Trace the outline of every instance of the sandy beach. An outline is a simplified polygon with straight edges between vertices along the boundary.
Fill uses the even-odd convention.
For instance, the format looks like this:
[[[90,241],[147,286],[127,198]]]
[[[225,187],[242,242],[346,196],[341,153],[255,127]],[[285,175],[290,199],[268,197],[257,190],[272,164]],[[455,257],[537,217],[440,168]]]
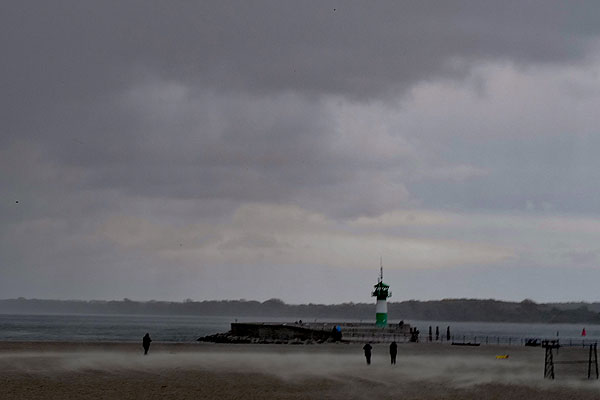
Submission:
[[[587,365],[557,366],[557,379],[553,381],[543,380],[543,350],[539,348],[487,346],[467,347],[433,344],[403,344],[399,346],[398,365],[390,366],[386,345],[374,345],[372,365],[366,366],[360,345],[338,344],[303,346],[279,345],[152,344],[149,356],[143,356],[139,343],[93,344],[61,343],[18,343],[0,342],[0,381],[3,399],[300,399],[360,399],[365,398],[392,399],[600,399],[600,382],[586,380]],[[584,359],[588,354],[581,348],[562,348],[559,356],[563,359]],[[495,359],[499,354],[509,354],[509,359]]]

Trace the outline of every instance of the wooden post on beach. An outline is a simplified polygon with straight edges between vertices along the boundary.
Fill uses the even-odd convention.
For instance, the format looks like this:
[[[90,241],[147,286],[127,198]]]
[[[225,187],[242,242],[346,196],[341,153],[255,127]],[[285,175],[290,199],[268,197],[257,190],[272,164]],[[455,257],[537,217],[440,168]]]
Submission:
[[[589,353],[588,364],[588,379],[590,379],[591,373],[592,357],[592,353],[593,349],[591,348],[594,346],[590,345]]]
[[[590,344],[588,364],[588,379],[591,379],[591,372],[592,362],[595,366],[595,369],[596,379],[599,379],[598,363],[597,356],[597,343],[593,343],[595,344]]]
[[[594,360],[596,376],[596,379],[599,379],[598,359],[597,352],[597,343],[594,343]]]
[[[553,360],[552,347],[548,345],[545,349],[545,355],[544,374],[544,378],[554,379],[555,378],[554,373],[554,365]]]

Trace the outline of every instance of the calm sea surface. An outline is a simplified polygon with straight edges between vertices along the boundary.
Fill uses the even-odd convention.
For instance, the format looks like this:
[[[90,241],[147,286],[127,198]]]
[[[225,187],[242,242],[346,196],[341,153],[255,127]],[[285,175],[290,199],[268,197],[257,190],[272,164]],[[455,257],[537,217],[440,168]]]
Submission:
[[[228,331],[235,319],[230,317],[184,316],[88,315],[0,315],[0,341],[64,341],[87,342],[137,342],[148,331],[154,340],[162,342],[192,342],[201,336]],[[529,337],[548,338],[556,338],[558,332],[560,340],[582,340],[581,332],[584,327],[587,333],[585,341],[600,340],[600,325],[570,324],[535,324],[427,321],[404,321],[420,329],[422,337],[426,336],[431,325],[435,336],[435,327],[439,326],[441,335],[445,334],[446,327],[450,325],[452,335],[458,340],[464,335],[468,339],[477,337],[478,341],[484,341],[485,337],[505,339],[511,337],[516,340]],[[290,322],[291,318],[259,318],[246,317],[238,318],[239,322],[259,321]],[[318,319],[323,322],[336,322],[331,320]]]

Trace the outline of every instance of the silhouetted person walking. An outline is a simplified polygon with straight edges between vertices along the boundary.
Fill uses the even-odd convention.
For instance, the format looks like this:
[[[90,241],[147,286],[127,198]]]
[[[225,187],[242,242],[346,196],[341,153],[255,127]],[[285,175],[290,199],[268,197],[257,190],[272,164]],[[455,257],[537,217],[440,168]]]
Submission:
[[[364,353],[366,360],[367,364],[370,365],[371,361],[371,354],[372,346],[368,343],[363,346]]]
[[[439,326],[436,326],[435,335],[435,340],[438,341],[439,339]]]
[[[142,343],[144,351],[144,355],[148,355],[147,354],[149,350],[150,344],[152,341],[152,340],[147,332],[143,338]]]
[[[396,364],[397,349],[397,345],[395,341],[393,341],[390,345],[389,350],[391,359],[391,363],[392,365]]]
[[[446,338],[448,342],[449,341],[451,340],[450,327],[449,325],[447,328]]]

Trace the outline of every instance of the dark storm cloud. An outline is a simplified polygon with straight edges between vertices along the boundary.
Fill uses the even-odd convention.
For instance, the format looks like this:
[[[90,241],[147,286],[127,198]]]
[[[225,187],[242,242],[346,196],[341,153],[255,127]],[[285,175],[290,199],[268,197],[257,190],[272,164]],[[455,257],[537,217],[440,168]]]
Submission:
[[[143,195],[251,200],[314,198],[313,186],[323,189],[324,201],[336,196],[325,191],[357,181],[358,169],[374,163],[371,154],[337,154],[331,139],[335,135],[331,112],[320,103],[321,95],[348,97],[355,100],[391,99],[422,80],[466,76],[475,61],[508,60],[518,63],[568,63],[585,57],[590,42],[600,30],[594,19],[595,2],[568,3],[556,2],[395,2],[385,3],[269,2],[94,2],[63,1],[55,2],[14,2],[3,5],[0,27],[4,62],[1,66],[3,143],[33,140],[54,164],[81,167],[86,188],[113,188]],[[391,186],[399,185],[393,203],[407,197],[399,176]],[[407,165],[405,160],[395,160],[389,168],[396,173]],[[382,212],[384,207],[365,204],[364,212]],[[363,181],[377,181],[375,175],[361,171]],[[361,213],[360,200],[345,213]],[[363,189],[374,190],[372,183]]]
[[[137,75],[150,71],[162,77],[214,88],[258,92],[286,91],[341,94],[361,98],[407,87],[419,80],[449,73],[462,73],[463,64],[453,65],[457,59],[497,58],[526,62],[565,62],[584,56],[587,44],[600,30],[595,18],[598,10],[595,2],[527,1],[502,2],[480,1],[436,2],[422,1],[378,3],[354,2],[270,2],[156,2],[152,1],[102,2],[57,1],[53,2],[5,2],[2,11],[2,33],[4,94],[11,98],[18,115],[21,106],[34,103],[60,102],[75,103],[97,98],[135,79]]]
[[[328,221],[305,235],[327,241],[330,225],[357,217],[380,215],[407,207],[509,210],[527,207],[593,212],[599,193],[584,182],[596,180],[599,167],[592,153],[598,140],[589,139],[589,147],[569,153],[567,141],[560,139],[565,126],[592,134],[596,119],[557,119],[566,110],[595,110],[595,83],[567,81],[568,91],[544,91],[545,98],[526,95],[554,82],[552,72],[523,91],[498,95],[499,100],[525,109],[538,102],[534,119],[494,102],[496,89],[487,85],[499,72],[480,73],[488,65],[509,65],[520,78],[534,80],[538,69],[555,68],[557,77],[569,74],[562,69],[593,62],[600,30],[598,2],[520,1],[293,2],[15,1],[0,5],[0,171],[0,226],[2,279],[0,289],[59,297],[62,289],[83,297],[89,287],[99,296],[122,296],[138,271],[147,272],[146,283],[171,274],[171,289],[158,292],[170,297],[196,264],[209,276],[224,262],[210,251],[184,259],[187,270],[151,253],[165,243],[179,250],[177,230],[188,223],[203,234],[183,236],[182,249],[205,246],[197,237],[211,237],[212,224],[224,223],[243,204],[265,204],[269,216],[275,203],[284,206],[286,216],[274,231],[297,224],[286,212],[310,219],[315,211]],[[267,244],[289,243],[271,231],[259,232],[267,217],[246,225],[223,228],[213,236],[226,244],[263,251]],[[484,245],[469,260],[483,260],[491,254],[496,262],[510,252]],[[475,97],[461,103],[456,85],[472,91],[473,81],[478,85]],[[111,238],[100,233],[112,219],[125,221]],[[361,241],[350,234],[335,242],[352,250]],[[152,238],[140,248],[123,245],[126,237]],[[419,96],[440,82],[452,82],[420,103]],[[244,257],[262,261],[262,255],[241,253],[230,265],[244,265]],[[440,244],[408,242],[425,254]],[[590,247],[565,250],[565,254],[598,254]],[[140,222],[140,231],[127,231],[136,219],[156,224]],[[130,289],[143,298],[154,297],[138,287]],[[456,255],[453,241],[440,254]],[[125,279],[108,289],[115,275]],[[567,92],[584,98],[563,100]],[[267,257],[264,270],[276,268]],[[74,292],[70,278],[81,285]],[[30,276],[38,276],[26,290]],[[403,235],[415,234],[412,226]]]

